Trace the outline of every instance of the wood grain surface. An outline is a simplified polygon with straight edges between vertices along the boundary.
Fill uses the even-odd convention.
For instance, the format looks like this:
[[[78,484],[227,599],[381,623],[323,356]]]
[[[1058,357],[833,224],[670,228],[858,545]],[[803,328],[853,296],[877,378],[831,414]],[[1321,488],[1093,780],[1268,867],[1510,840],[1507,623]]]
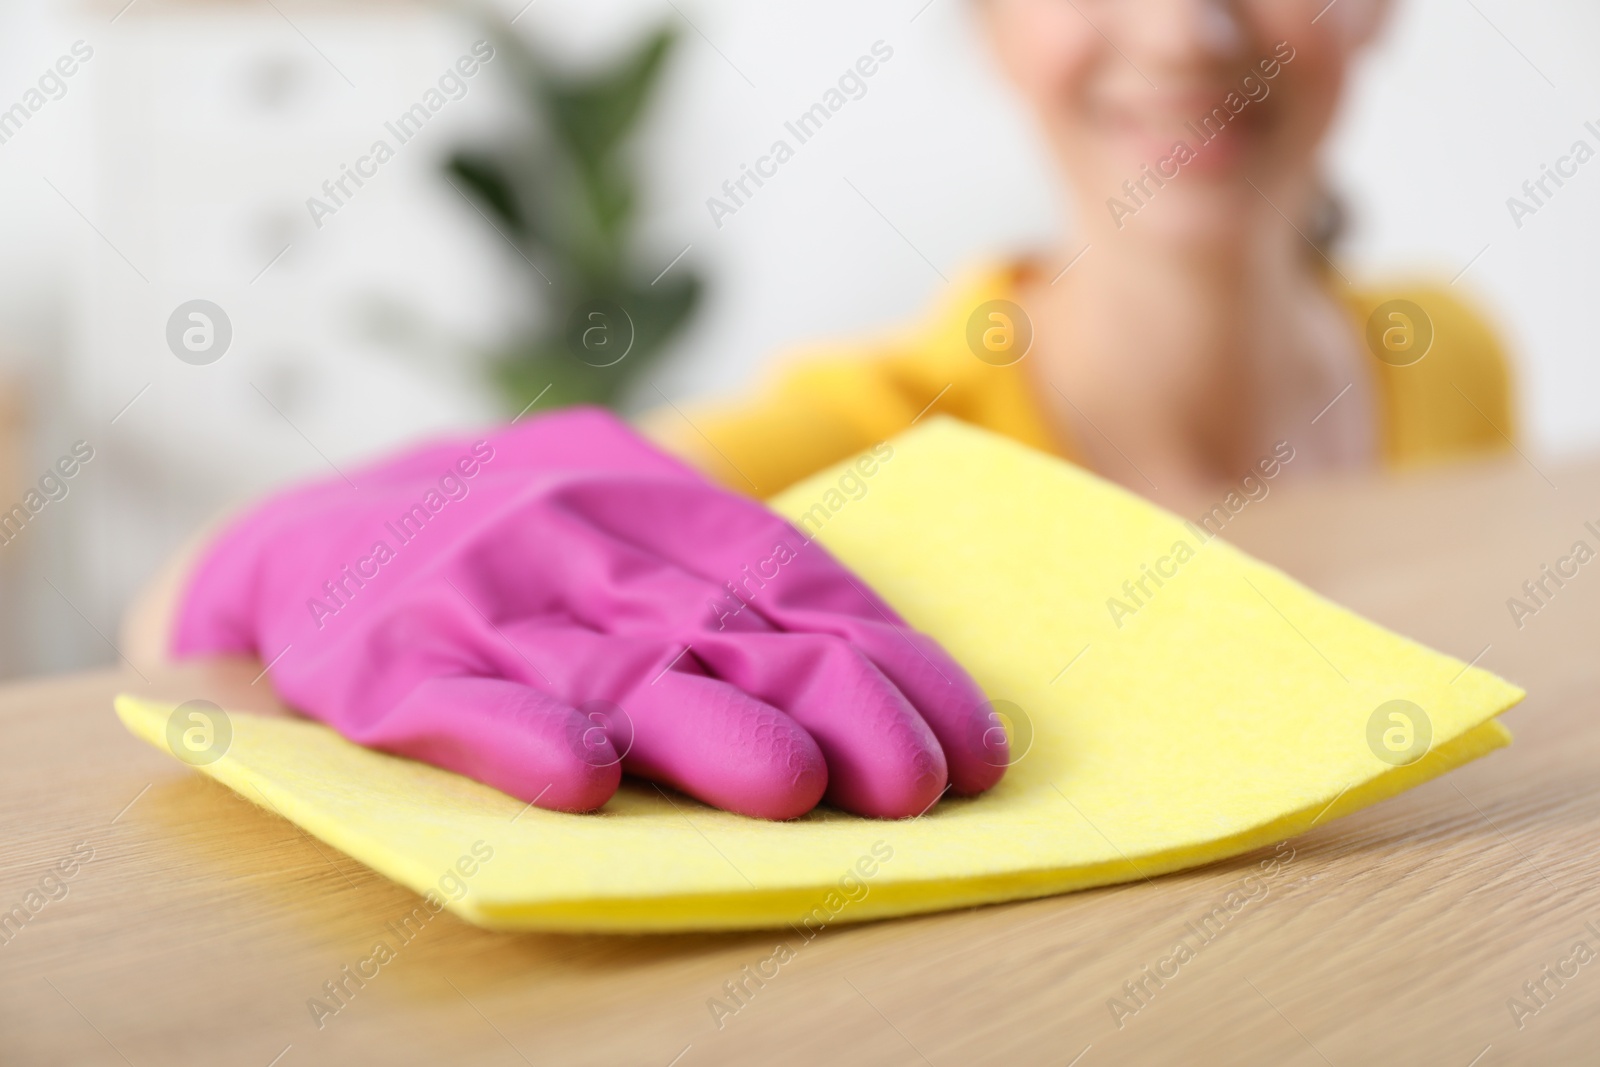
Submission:
[[[418,903],[415,896],[125,733],[110,709],[119,688],[259,710],[273,707],[256,665],[238,663],[134,676],[130,671],[41,680],[0,690],[0,911],[42,892],[47,902],[19,929],[0,929],[0,1063],[33,1065],[572,1064],[1119,1064],[1572,1064],[1600,1062],[1600,957],[1576,963],[1577,939],[1600,954],[1600,732],[1594,713],[1600,675],[1600,560],[1586,565],[1518,629],[1505,602],[1580,539],[1600,548],[1600,462],[1536,468],[1521,461],[1272,492],[1228,526],[1235,542],[1375,620],[1522,684],[1530,698],[1506,716],[1516,744],[1441,780],[1270,849],[1187,873],[1065,897],[824,931],[807,943],[790,930],[706,936],[607,937],[489,934],[442,913],[318,1025],[307,1005]],[[1214,936],[1159,986],[1147,977],[1202,920],[1272,854],[1287,857]],[[793,955],[760,987],[744,977],[783,942]],[[750,993],[715,1019],[709,1003],[742,978]]]

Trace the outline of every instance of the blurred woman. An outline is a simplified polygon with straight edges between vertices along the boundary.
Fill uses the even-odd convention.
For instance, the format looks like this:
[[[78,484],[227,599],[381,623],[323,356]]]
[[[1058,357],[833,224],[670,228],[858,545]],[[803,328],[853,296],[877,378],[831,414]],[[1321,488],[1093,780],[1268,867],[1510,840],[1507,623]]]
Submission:
[[[1056,181],[1077,225],[1060,249],[977,270],[922,323],[890,341],[848,344],[800,359],[760,394],[743,402],[651,418],[651,435],[737,491],[766,495],[903,429],[923,411],[949,414],[1069,458],[1158,501],[1182,507],[1239,478],[1283,441],[1294,454],[1287,475],[1408,464],[1508,445],[1514,430],[1506,358],[1487,324],[1446,286],[1365,286],[1346,276],[1331,245],[1341,214],[1319,176],[1318,150],[1339,103],[1354,58],[1380,27],[1388,5],[1380,0],[982,0],[977,9],[1000,65],[1032,113],[1058,167]]]

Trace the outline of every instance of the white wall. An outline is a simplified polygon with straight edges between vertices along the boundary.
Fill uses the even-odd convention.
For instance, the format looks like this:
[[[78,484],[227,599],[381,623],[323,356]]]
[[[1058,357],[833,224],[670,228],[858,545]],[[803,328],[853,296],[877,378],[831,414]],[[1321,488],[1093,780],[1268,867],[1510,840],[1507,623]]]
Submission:
[[[1330,153],[1333,169],[1358,211],[1360,227],[1349,250],[1356,265],[1371,275],[1427,270],[1448,280],[1488,247],[1458,284],[1480,298],[1503,329],[1520,364],[1524,429],[1536,449],[1548,452],[1592,451],[1600,441],[1600,367],[1592,323],[1600,260],[1600,159],[1589,164],[1519,230],[1505,203],[1581,137],[1600,149],[1600,139],[1582,128],[1587,119],[1600,127],[1600,70],[1593,58],[1600,35],[1600,8],[1574,0],[1529,5],[1507,0],[1474,0],[1478,9],[1452,0],[1402,0],[1389,35],[1369,57]]]
[[[473,380],[467,354],[527,307],[522,280],[505,247],[435,174],[439,154],[494,127],[493,65],[337,217],[315,230],[303,202],[479,35],[470,25],[425,5],[280,3],[292,26],[267,5],[139,3],[112,23],[120,3],[62,9],[43,0],[15,0],[0,12],[0,107],[7,106],[77,38],[90,42],[96,56],[0,155],[0,358],[29,375],[37,399],[33,467],[51,461],[80,436],[95,442],[99,455],[71,496],[29,528],[32,581],[20,595],[35,619],[25,665],[58,667],[109,658],[108,636],[129,592],[182,534],[223,504],[288,476],[324,471],[430,428],[483,420],[494,406]],[[681,27],[681,47],[648,135],[648,257],[664,266],[683,248],[713,284],[706,307],[656,381],[672,396],[737,389],[786,345],[881,327],[915,313],[976,257],[1046,242],[1061,227],[1046,166],[1027,123],[995,80],[976,40],[968,0],[734,2],[730,0],[536,0],[516,23],[574,63],[611,51],[659,19]],[[1600,445],[1600,377],[1589,326],[1600,204],[1600,160],[1518,230],[1504,201],[1600,118],[1600,75],[1589,57],[1600,34],[1600,10],[1569,0],[1528,7],[1505,0],[1403,0],[1392,31],[1368,59],[1328,159],[1357,216],[1346,254],[1362,274],[1454,276],[1487,246],[1461,281],[1502,325],[1522,364],[1525,431],[1538,451],[1566,452]],[[720,229],[704,203],[879,39],[895,50],[868,87]],[[197,295],[219,302],[234,320],[234,348],[208,368],[180,364],[165,347],[163,325],[175,305]],[[364,307],[400,306],[428,327],[404,353],[372,333]],[[255,283],[251,280],[285,243],[292,249]]]

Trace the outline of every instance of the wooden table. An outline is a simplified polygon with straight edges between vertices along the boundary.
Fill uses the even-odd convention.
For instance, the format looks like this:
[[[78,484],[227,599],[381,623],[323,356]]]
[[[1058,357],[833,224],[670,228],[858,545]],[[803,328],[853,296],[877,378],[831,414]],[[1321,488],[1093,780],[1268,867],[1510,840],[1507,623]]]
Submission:
[[[416,902],[413,895],[124,733],[109,705],[118,688],[255,708],[272,704],[249,664],[139,678],[109,673],[38,681],[0,690],[0,909],[19,903],[57,861],[94,850],[54,899],[0,947],[0,1060],[8,1064],[507,1064],[1080,1064],[1555,1064],[1600,1062],[1600,958],[1550,979],[1579,937],[1600,954],[1600,734],[1593,709],[1600,676],[1600,561],[1588,565],[1518,630],[1505,601],[1580,538],[1600,546],[1583,522],[1600,519],[1600,462],[1542,468],[1518,460],[1398,479],[1278,490],[1237,518],[1229,534],[1245,547],[1376,620],[1523,684],[1530,698],[1506,717],[1517,743],[1457,773],[1289,842],[1294,859],[1219,937],[1118,1026],[1107,1003],[1157,961],[1270,850],[1184,874],[1053,899],[824,931],[718,1029],[706,1002],[792,932],[630,938],[491,934],[442,914],[318,1029],[306,1004]],[[1530,1000],[1523,983],[1542,981],[1550,995]],[[1520,1030],[1507,1001],[1524,1001]]]

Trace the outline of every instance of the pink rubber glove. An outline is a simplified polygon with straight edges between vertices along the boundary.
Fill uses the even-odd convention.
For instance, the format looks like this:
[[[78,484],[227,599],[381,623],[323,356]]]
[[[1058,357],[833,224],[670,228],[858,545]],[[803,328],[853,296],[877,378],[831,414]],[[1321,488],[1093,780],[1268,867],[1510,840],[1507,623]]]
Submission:
[[[174,654],[246,653],[270,662],[271,681],[286,701],[358,743],[448,768],[546,808],[585,812],[606,803],[625,770],[731,811],[777,820],[800,816],[822,799],[862,816],[905,817],[927,810],[947,788],[969,795],[992,787],[1008,762],[1005,737],[975,684],[931,639],[910,629],[858,579],[790,524],[759,504],[717,488],[601,410],[574,409],[505,429],[483,440],[433,444],[350,475],[298,487],[270,499],[233,524],[206,553],[184,593],[173,638]]]

